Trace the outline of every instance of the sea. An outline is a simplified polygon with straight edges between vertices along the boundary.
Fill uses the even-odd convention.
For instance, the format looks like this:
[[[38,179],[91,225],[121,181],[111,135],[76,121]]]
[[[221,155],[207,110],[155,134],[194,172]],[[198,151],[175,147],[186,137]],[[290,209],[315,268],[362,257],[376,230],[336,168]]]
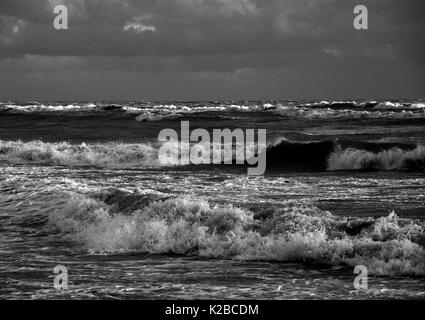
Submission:
[[[425,100],[373,100],[357,99],[340,101],[303,100],[295,101],[57,101],[3,101],[0,105],[0,299],[425,299]],[[168,128],[180,131],[182,121],[188,121],[191,129],[267,129],[266,173],[257,176],[247,175],[247,166],[243,164],[165,164],[158,160],[158,151],[164,143],[157,139],[161,130]],[[59,287],[55,284],[59,276],[66,276],[66,281]],[[57,273],[56,266],[64,266],[66,273]]]

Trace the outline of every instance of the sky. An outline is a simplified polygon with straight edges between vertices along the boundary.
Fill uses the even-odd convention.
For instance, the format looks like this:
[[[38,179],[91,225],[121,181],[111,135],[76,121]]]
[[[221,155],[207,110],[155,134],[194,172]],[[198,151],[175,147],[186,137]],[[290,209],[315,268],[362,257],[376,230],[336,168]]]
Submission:
[[[425,1],[421,0],[126,0],[0,0],[0,100],[91,100],[240,100],[317,99],[368,99],[425,98]],[[53,27],[54,7],[62,4],[68,8],[68,30],[57,30]],[[368,30],[357,30],[353,27],[354,7],[361,4],[368,8]]]

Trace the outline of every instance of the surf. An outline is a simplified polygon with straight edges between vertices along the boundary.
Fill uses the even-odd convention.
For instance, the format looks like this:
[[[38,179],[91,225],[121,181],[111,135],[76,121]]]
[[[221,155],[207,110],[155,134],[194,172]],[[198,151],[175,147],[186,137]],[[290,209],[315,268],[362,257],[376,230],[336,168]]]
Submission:
[[[399,217],[393,212],[386,216],[378,218],[340,217],[311,205],[289,201],[278,207],[263,208],[255,211],[224,204],[220,205],[212,203],[202,198],[184,196],[148,200],[149,196],[135,193],[118,192],[114,189],[98,195],[83,195],[73,194],[63,207],[50,213],[44,229],[50,232],[62,234],[62,239],[82,246],[87,250],[93,253],[109,254],[131,252],[154,254],[174,254],[207,258],[253,261],[300,262],[315,264],[342,265],[350,266],[367,265],[370,273],[378,275],[400,275],[425,276],[425,244],[424,225],[416,221]],[[108,192],[112,193],[112,198],[107,196]]]
[[[242,164],[237,164],[238,157],[250,153],[245,150],[248,146],[234,145],[230,142],[224,145],[210,142],[194,144],[198,150],[205,150],[202,154],[210,155],[206,158],[201,158],[202,164],[191,164],[181,161],[180,154],[182,147],[179,142],[125,143],[118,142],[73,144],[68,142],[45,142],[38,140],[24,142],[20,140],[14,141],[8,141],[0,140],[0,161],[9,164],[26,164],[72,166],[118,167],[181,167],[189,170],[197,168],[222,168],[226,171],[229,167],[238,169],[248,167],[255,159],[248,159]],[[343,140],[339,139],[316,141],[292,141],[282,138],[275,142],[269,143],[265,151],[266,155],[266,173],[303,171],[308,172],[365,171],[406,171],[421,172],[425,170],[425,148],[422,144],[360,141]],[[179,155],[176,160],[163,163],[158,159],[158,154],[163,146]],[[205,161],[209,163],[211,157],[220,159],[224,156],[225,164],[214,164],[202,165]],[[225,153],[223,147],[230,149],[232,153]]]

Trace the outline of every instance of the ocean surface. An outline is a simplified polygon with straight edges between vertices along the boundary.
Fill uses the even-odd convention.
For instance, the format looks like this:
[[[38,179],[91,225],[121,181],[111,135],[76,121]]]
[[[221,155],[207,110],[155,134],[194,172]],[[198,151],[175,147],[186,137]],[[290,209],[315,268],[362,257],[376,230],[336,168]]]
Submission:
[[[198,298],[239,299],[376,299],[399,298],[425,299],[425,102],[421,100],[401,100],[383,101],[358,100],[354,101],[102,102],[0,102],[0,299],[187,299]],[[267,172],[262,176],[247,176],[245,165],[197,165],[161,164],[158,160],[158,134],[162,129],[172,128],[180,132],[181,121],[189,121],[191,129],[267,129]],[[53,267],[60,265],[68,267],[68,290],[55,290]],[[368,289],[356,290],[353,284],[357,264],[368,268]]]

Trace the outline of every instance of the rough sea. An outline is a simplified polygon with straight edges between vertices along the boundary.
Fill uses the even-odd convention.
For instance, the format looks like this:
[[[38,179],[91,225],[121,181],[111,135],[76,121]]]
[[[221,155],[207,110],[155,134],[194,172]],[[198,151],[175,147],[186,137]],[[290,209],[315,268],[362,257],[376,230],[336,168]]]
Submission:
[[[263,101],[155,102],[4,102],[0,104],[0,299],[205,299],[352,299],[425,298],[425,102],[421,100],[399,100],[385,101],[358,100],[354,101]],[[267,170],[263,176],[247,176],[245,165],[164,165],[158,162],[158,134],[162,129],[172,128],[179,132],[181,121],[189,121],[191,129],[267,129]],[[55,290],[53,267],[60,265],[68,267],[68,291]],[[353,269],[360,264],[368,269],[368,289],[355,290]]]

